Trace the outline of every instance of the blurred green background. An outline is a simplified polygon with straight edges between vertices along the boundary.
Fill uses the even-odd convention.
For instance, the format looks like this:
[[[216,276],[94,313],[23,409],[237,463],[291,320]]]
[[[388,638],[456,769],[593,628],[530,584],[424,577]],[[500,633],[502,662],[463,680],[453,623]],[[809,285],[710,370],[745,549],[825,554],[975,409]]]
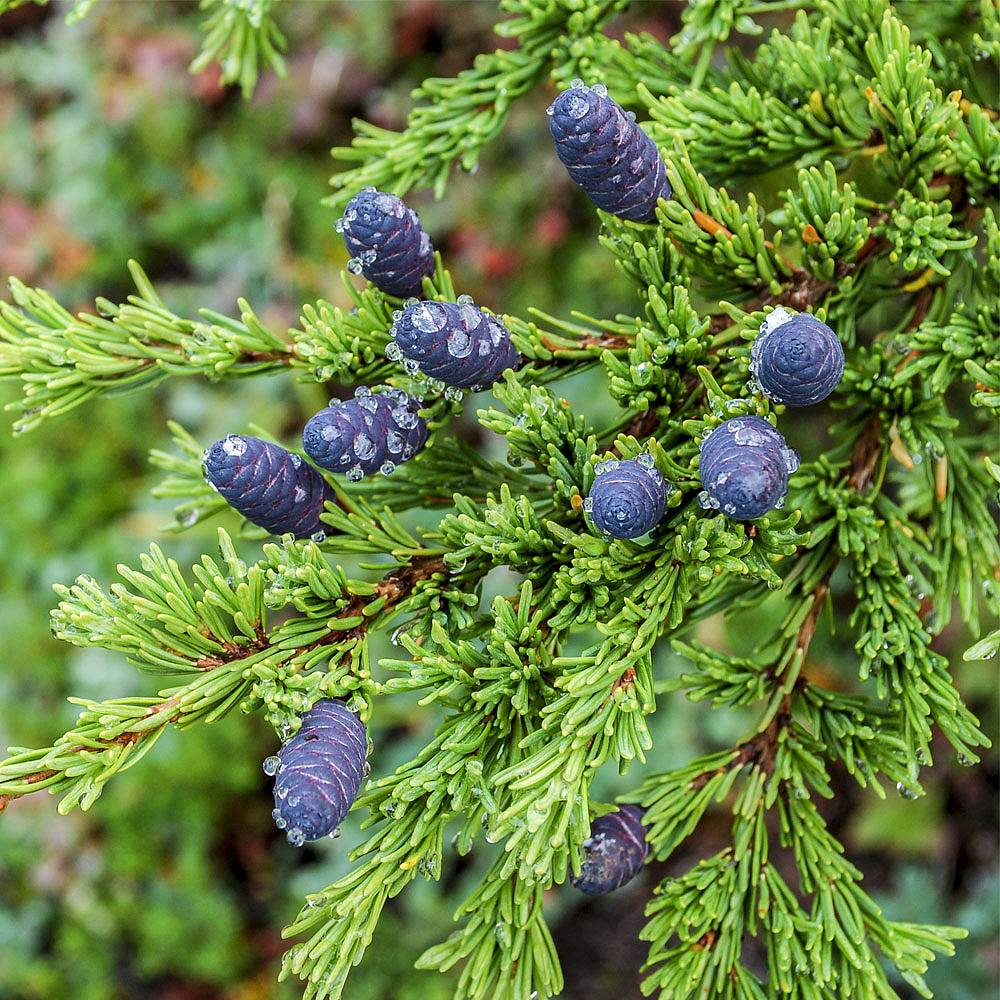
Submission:
[[[192,77],[185,69],[200,44],[197,7],[163,0],[104,1],[85,22],[67,28],[59,5],[21,7],[0,18],[0,272],[49,288],[73,309],[128,294],[127,257],[141,261],[167,301],[180,312],[206,306],[228,313],[244,294],[272,327],[293,326],[302,301],[345,298],[337,275],[347,258],[321,200],[331,168],[329,148],[349,142],[352,115],[400,128],[414,87],[427,75],[454,75],[495,42],[493,2],[285,2],[279,20],[290,41],[287,79],[265,74],[251,102],[220,86],[215,68]],[[317,890],[342,872],[358,829],[349,822],[343,839],[296,852],[273,828],[269,787],[258,762],[275,748],[275,736],[258,720],[235,715],[214,726],[166,736],[139,767],[115,779],[92,812],[57,818],[54,799],[39,794],[12,805],[0,820],[0,1000],[250,1000],[297,997],[297,984],[275,985],[281,931],[305,892]],[[59,645],[48,632],[51,585],[87,571],[103,582],[154,538],[184,564],[214,545],[214,524],[179,537],[162,532],[170,512],[148,496],[157,476],[146,460],[150,447],[170,448],[166,419],[178,419],[205,442],[254,422],[288,438],[325,399],[324,388],[281,377],[217,386],[181,380],[145,395],[101,400],[17,439],[0,419],[0,743],[45,746],[76,717],[65,696],[111,697],[155,688],[115,655]],[[628,307],[627,289],[596,244],[594,213],[547,150],[544,92],[524,100],[474,176],[457,176],[442,203],[420,193],[411,197],[461,289],[487,305],[522,315],[528,306],[609,316]],[[997,988],[996,757],[968,770],[942,746],[922,800],[875,799],[838,774],[838,797],[824,808],[878,897],[895,917],[964,924],[973,932],[953,961],[940,963],[927,978],[944,1000],[993,998]],[[660,872],[651,871],[618,895],[587,903],[569,889],[551,893],[551,917],[571,1000],[637,999],[642,905]],[[448,933],[452,913],[482,859],[447,868],[441,883],[419,882],[391,907],[347,994],[354,1000],[450,997],[448,978],[411,970],[419,951]],[[654,719],[655,755],[646,767],[661,769],[740,738],[746,719],[664,698]],[[435,720],[403,699],[382,705],[374,767],[386,773],[427,738]],[[972,706],[997,733],[997,684],[990,665],[960,663],[968,637],[955,625],[939,639]],[[766,631],[779,609],[765,606],[735,625],[706,622],[703,638],[739,647]],[[614,30],[642,28],[666,39],[677,29],[677,3],[638,3]],[[852,637],[825,630],[814,644],[815,669],[853,676]],[[723,820],[709,821],[664,871],[685,869],[728,834]],[[613,413],[595,378],[576,379],[563,391],[597,417]],[[608,797],[638,780],[607,775],[598,792]],[[665,647],[656,668],[665,678],[681,667]],[[824,416],[800,431],[822,441]],[[16,387],[4,384],[0,403],[14,398]],[[461,432],[478,439],[469,414]]]

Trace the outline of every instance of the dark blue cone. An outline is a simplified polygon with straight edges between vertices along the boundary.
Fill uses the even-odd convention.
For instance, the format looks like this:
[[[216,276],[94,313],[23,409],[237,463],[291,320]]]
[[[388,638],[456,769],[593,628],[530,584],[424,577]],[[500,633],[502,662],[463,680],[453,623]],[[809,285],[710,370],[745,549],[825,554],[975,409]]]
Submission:
[[[205,454],[203,469],[207,480],[233,508],[254,524],[276,535],[292,532],[298,537],[307,537],[323,529],[320,519],[326,501],[334,502],[334,495],[319,473],[298,456],[279,446],[251,437],[230,435],[211,446]]]
[[[399,389],[385,388],[376,393],[365,387],[359,387],[354,398],[337,402],[314,415],[305,426],[303,433],[304,449],[317,465],[335,472],[344,473],[350,481],[355,481],[379,471],[388,476],[401,463],[412,457],[425,443],[428,433],[426,423],[418,414],[420,403]]]
[[[756,416],[742,416],[728,420],[706,435],[700,448],[700,477],[704,492],[697,498],[703,507],[722,511],[735,520],[746,521],[758,518],[777,507],[783,506],[789,475],[798,468],[798,456],[786,443],[782,435],[766,421]]]
[[[770,313],[763,323],[751,349],[750,371],[765,394],[777,403],[783,403],[791,407],[806,407],[823,401],[834,391],[843,376],[845,361],[843,349],[838,337],[829,326],[807,313],[793,315],[780,308]]]
[[[602,84],[590,88],[575,80],[571,88],[563,92],[547,110],[550,117],[550,129],[558,156],[574,181],[600,208],[621,218],[639,222],[652,221],[658,198],[670,198],[672,191],[666,176],[664,163],[655,144],[620,106],[608,97]]]
[[[382,291],[402,298],[420,294],[423,278],[434,272],[434,249],[415,212],[407,207],[397,196],[366,188],[349,202],[342,217],[335,226],[342,233],[348,250],[353,256],[348,268],[354,273],[360,273]]]
[[[621,805],[618,812],[599,817],[592,825],[590,838],[584,842],[585,858],[579,875],[571,879],[572,885],[588,895],[601,895],[614,891],[629,882],[641,871],[649,852],[642,820],[644,809],[634,805]]]
[[[637,460],[609,461],[597,464],[596,478],[584,506],[594,524],[601,531],[618,539],[635,538],[651,530],[662,519],[668,490],[650,455],[641,455]]]
[[[405,369],[414,374],[418,371],[449,386],[464,389],[485,387],[495,382],[506,369],[517,367],[521,358],[511,342],[509,333],[499,320],[480,311],[468,296],[462,296],[457,303],[424,301],[409,305],[399,315],[391,331],[395,341],[386,350],[387,357],[403,361]]]
[[[358,793],[364,776],[367,754],[367,738],[365,726],[340,700],[327,699],[319,702],[303,717],[301,729],[281,749],[276,758],[269,758],[264,765],[266,773],[276,774],[274,789],[275,809],[272,813],[279,828],[286,830],[289,841],[295,846],[333,833],[349,811]]]

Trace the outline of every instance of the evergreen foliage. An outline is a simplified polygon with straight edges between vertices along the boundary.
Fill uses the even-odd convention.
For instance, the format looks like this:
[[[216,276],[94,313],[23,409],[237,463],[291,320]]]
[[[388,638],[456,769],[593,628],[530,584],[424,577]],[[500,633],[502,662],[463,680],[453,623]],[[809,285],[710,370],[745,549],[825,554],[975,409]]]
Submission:
[[[544,80],[603,82],[616,102],[637,112],[660,150],[673,195],[644,226],[601,213],[601,240],[637,293],[632,316],[501,317],[526,364],[497,383],[477,419],[508,442],[507,463],[474,454],[446,433],[461,401],[441,394],[423,399],[432,442],[390,478],[344,485],[331,477],[324,538],[270,540],[248,565],[221,528],[219,551],[184,572],[155,545],[108,587],[86,576],[60,587],[51,627],[66,642],[121,651],[137,669],[171,678],[157,696],[80,702],[79,724],[44,748],[12,748],[0,767],[0,807],[41,788],[61,795],[60,810],[91,806],[113,775],[137,763],[168,728],[213,722],[232,710],[260,711],[284,738],[318,700],[342,699],[367,722],[394,693],[415,692],[441,712],[438,727],[414,759],[368,780],[355,803],[367,833],[351,873],[311,896],[292,925],[284,975],[302,977],[309,1000],[340,997],[387,903],[418,877],[439,879],[447,836],[459,855],[494,844],[492,864],[457,914],[459,929],[420,958],[420,968],[445,970],[463,962],[458,998],[558,996],[563,978],[544,916],[543,893],[579,874],[592,822],[611,807],[590,797],[595,772],[657,758],[647,721],[659,697],[704,701],[753,716],[744,740],[633,784],[621,800],[641,805],[651,857],[665,861],[712,810],[731,815],[731,842],[654,890],[642,936],[650,945],[644,992],[664,998],[895,998],[898,978],[925,997],[929,961],[950,953],[961,929],[889,919],[871,897],[820,812],[838,769],[877,795],[921,796],[921,773],[948,744],[965,764],[989,744],[932,644],[957,605],[977,658],[996,654],[1000,559],[993,513],[1000,467],[984,450],[1000,407],[1000,230],[993,201],[1000,157],[995,92],[1000,26],[993,3],[696,0],[668,50],[646,36],[611,40],[603,29],[625,0],[505,0],[500,32],[515,45],[481,57],[455,80],[426,80],[403,133],[360,123],[329,203],[339,208],[367,184],[398,194],[426,185],[443,194],[453,163],[470,170],[515,101]],[[220,379],[283,372],[347,387],[382,382],[412,393],[427,389],[384,357],[399,299],[348,283],[355,309],[309,304],[288,339],[264,327],[244,301],[237,321],[210,311],[193,320],[171,311],[135,264],[136,296],[75,318],[45,292],[12,281],[12,302],[0,306],[0,374],[23,381],[15,429],[24,430],[104,393],[135,389],[178,374]],[[781,405],[748,390],[751,344],[767,314],[779,307],[815,311],[839,336],[847,357],[828,448],[813,441],[782,510],[747,524],[699,507],[698,445],[730,418],[783,416]],[[646,456],[663,476],[667,508],[646,542],[606,539],[589,528],[583,510],[600,462]],[[201,475],[201,446],[177,427],[178,454],[154,456],[169,474],[159,493],[176,499],[178,531],[223,509]],[[771,595],[783,605],[781,623],[751,656],[710,648],[689,633],[705,617],[753,608]],[[583,369],[604,370],[621,416],[608,427],[595,426],[549,386]],[[270,4],[217,4],[208,45],[241,75],[250,48],[271,51],[232,10],[268,15]],[[809,648],[826,611],[856,643],[857,676],[829,679],[811,667]],[[792,27],[718,67],[712,58],[732,33],[761,34],[760,15],[801,6]],[[501,565],[524,576],[516,592],[479,608],[484,578]],[[651,651],[667,640],[688,662],[680,677],[654,677]],[[391,626],[401,658],[373,663],[369,636]],[[458,302],[440,259],[423,297]],[[782,166],[788,190],[764,213],[765,174]],[[738,201],[720,185],[736,174],[763,192]],[[435,527],[416,527],[403,513],[416,507],[443,511]],[[357,553],[372,559],[351,577],[336,560]]]

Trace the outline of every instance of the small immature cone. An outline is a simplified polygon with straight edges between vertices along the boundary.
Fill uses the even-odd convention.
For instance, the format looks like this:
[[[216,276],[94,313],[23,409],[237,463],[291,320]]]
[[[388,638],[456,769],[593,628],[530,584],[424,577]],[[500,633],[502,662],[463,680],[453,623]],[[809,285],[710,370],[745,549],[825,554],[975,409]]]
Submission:
[[[254,524],[276,535],[292,533],[297,537],[307,537],[323,529],[320,519],[326,501],[334,502],[334,495],[320,474],[298,456],[277,445],[252,437],[230,435],[214,443],[204,456],[204,472],[207,480],[233,508]]]
[[[265,762],[265,771],[276,775],[274,790],[275,807],[273,815],[280,829],[285,829],[290,843],[298,847],[306,840],[315,840],[333,833],[350,810],[363,780],[367,755],[367,737],[365,727],[358,717],[340,700],[326,699],[317,703],[303,718],[300,730],[282,747],[277,756]]]
[[[619,539],[636,538],[651,530],[662,518],[665,507],[667,493],[663,478],[656,469],[652,457],[645,453],[634,460],[615,461],[611,460],[598,464],[595,470],[596,478],[584,506],[594,524],[600,531]]]
[[[601,895],[614,891],[629,882],[641,871],[650,850],[642,823],[643,808],[633,805],[621,805],[617,812],[599,817],[592,825],[590,837],[584,844],[586,854],[580,873],[571,880],[574,886],[588,895]]]
[[[521,358],[511,342],[509,333],[499,320],[479,310],[468,296],[461,296],[457,303],[424,301],[409,305],[398,317],[391,331],[395,341],[386,350],[387,357],[403,361],[404,367],[412,373],[420,372],[447,385],[461,389],[475,389],[493,384],[506,369],[517,367]]]
[[[608,97],[606,88],[599,84],[590,88],[575,80],[570,89],[563,92],[547,110],[550,117],[550,128],[557,154],[572,178],[598,207],[621,218],[638,222],[647,222],[653,220],[658,199],[671,197],[672,190],[665,173],[665,165],[655,144],[620,106]]]
[[[699,502],[704,508],[720,509],[735,520],[746,521],[758,518],[775,508],[783,505],[789,475],[797,469],[799,462],[797,454],[787,446],[784,437],[765,420],[756,416],[741,416],[726,421],[705,436],[700,449],[700,477],[704,492],[699,497]]]
[[[842,346],[836,334],[829,326],[808,313],[791,314],[781,307],[771,312],[763,322],[751,350],[750,371],[763,391],[773,401],[793,407],[806,407],[823,401],[834,391],[843,376],[845,359]]]
[[[423,278],[434,272],[434,249],[415,212],[407,207],[398,196],[366,188],[349,202],[342,217],[336,225],[353,257],[348,269],[360,273],[382,291],[400,297],[419,295]]]
[[[388,476],[401,463],[412,457],[425,443],[428,433],[426,423],[418,414],[420,404],[403,391],[385,387],[375,394],[368,387],[359,387],[354,398],[336,402],[313,416],[303,430],[303,448],[317,465],[335,472],[345,473],[349,480],[355,481],[379,471]]]

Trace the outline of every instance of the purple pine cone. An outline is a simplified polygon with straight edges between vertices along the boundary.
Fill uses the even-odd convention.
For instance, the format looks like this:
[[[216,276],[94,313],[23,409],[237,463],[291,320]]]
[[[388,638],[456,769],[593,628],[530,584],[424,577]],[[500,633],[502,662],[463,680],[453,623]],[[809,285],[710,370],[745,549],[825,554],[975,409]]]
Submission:
[[[354,398],[336,402],[313,416],[303,430],[303,446],[308,455],[321,467],[346,474],[349,480],[356,481],[379,470],[387,476],[401,463],[412,457],[425,443],[428,433],[426,423],[418,414],[420,404],[402,390],[385,387],[375,393],[366,387],[359,387]]]
[[[645,453],[634,460],[600,462],[596,468],[596,478],[584,506],[594,524],[600,531],[619,539],[638,537],[653,529],[662,517],[666,502],[667,491],[662,477],[655,467],[652,457]]]
[[[838,337],[829,326],[807,313],[793,315],[780,308],[770,313],[762,324],[751,350],[750,370],[765,394],[776,402],[793,407],[805,407],[824,401],[834,390],[843,376],[845,361],[843,349]]]
[[[641,871],[650,849],[642,822],[644,811],[641,807],[633,805],[621,805],[618,812],[599,817],[592,825],[590,838],[584,842],[585,857],[580,873],[571,879],[572,885],[589,895],[601,895],[614,891],[629,882]]]
[[[298,456],[279,446],[251,437],[229,435],[211,446],[205,454],[203,469],[207,480],[231,506],[251,522],[276,535],[292,532],[297,537],[307,537],[324,528],[320,518],[326,501],[334,502],[334,495],[319,473]]]
[[[317,703],[303,718],[300,730],[281,749],[276,758],[268,758],[264,765],[265,773],[276,774],[274,789],[275,808],[272,815],[280,829],[286,829],[289,842],[298,847],[306,840],[316,840],[335,831],[352,806],[364,777],[367,754],[367,736],[365,727],[358,717],[340,700],[326,699]]]
[[[382,291],[400,297],[420,295],[423,277],[434,273],[434,249],[415,212],[409,208],[395,195],[379,192],[374,188],[366,188],[349,202],[342,217],[336,225],[353,257],[349,269],[354,273],[360,273]]]
[[[558,156],[574,181],[598,207],[621,218],[643,223],[653,220],[658,199],[671,197],[672,189],[666,177],[664,162],[655,144],[617,103],[610,99],[602,84],[589,88],[575,80],[570,89],[563,92],[547,110],[550,117],[550,129]]]
[[[705,436],[700,448],[700,478],[704,491],[699,497],[699,502],[704,508],[721,509],[734,520],[747,521],[759,518],[774,508],[783,506],[789,475],[797,469],[799,462],[797,454],[787,446],[784,437],[765,420],[756,416],[743,416],[729,419]]]
[[[411,304],[398,317],[392,329],[394,344],[389,345],[386,352],[390,358],[403,360],[405,368],[412,373],[418,371],[449,386],[475,389],[493,384],[506,369],[517,367],[521,358],[511,342],[509,333],[499,320],[480,311],[468,296],[460,296],[458,303],[427,301]]]

